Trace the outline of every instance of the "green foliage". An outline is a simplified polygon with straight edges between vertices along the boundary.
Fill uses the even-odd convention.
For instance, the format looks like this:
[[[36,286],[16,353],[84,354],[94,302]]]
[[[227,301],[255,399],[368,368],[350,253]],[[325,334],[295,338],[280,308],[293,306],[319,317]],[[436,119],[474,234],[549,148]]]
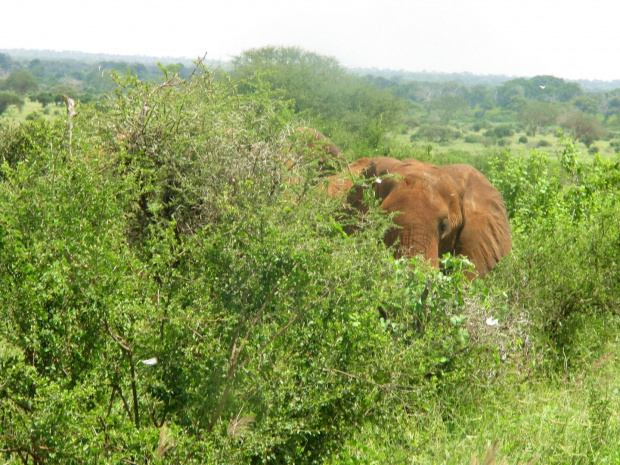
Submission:
[[[341,217],[341,204],[325,197],[314,176],[291,183],[283,164],[292,112],[267,89],[258,88],[251,94],[237,94],[234,86],[199,67],[189,80],[166,68],[164,84],[156,85],[128,76],[119,80],[118,93],[95,106],[82,105],[70,140],[62,124],[28,123],[5,133],[0,191],[0,324],[0,446],[4,459],[43,462],[191,462],[318,463],[336,454],[364,421],[384,422],[406,402],[408,415],[425,411],[425,401],[469,377],[464,311],[465,279],[461,261],[447,260],[448,275],[422,274],[417,264],[394,260],[378,240],[390,225],[378,207],[371,211],[358,233],[348,237],[335,219]],[[384,308],[387,318],[381,319],[378,307]]]
[[[55,101],[54,98],[53,94],[50,92],[40,92],[36,94],[31,96],[31,100],[37,101],[42,104],[43,108]]]
[[[519,113],[519,119],[526,127],[531,135],[535,137],[537,132],[549,124],[555,121],[558,114],[558,111],[556,107],[550,103],[534,101],[527,104]]]
[[[39,87],[38,79],[28,70],[21,70],[19,71],[15,71],[9,75],[6,79],[2,81],[2,88],[8,90],[16,92],[17,94],[24,95],[28,93],[36,91]]]
[[[588,148],[592,145],[594,141],[601,138],[605,132],[600,122],[596,116],[576,111],[572,111],[562,116],[561,121],[561,126],[569,131],[570,134],[573,139],[583,141]]]
[[[435,100],[431,101],[429,105],[431,110],[438,112],[441,116],[444,122],[449,123],[453,115],[457,113],[466,111],[469,107],[467,102],[463,97],[457,96],[445,95]]]
[[[599,103],[595,97],[591,96],[584,95],[574,99],[572,103],[574,106],[584,113],[595,114],[597,113]]]
[[[415,134],[411,136],[411,141],[424,140],[436,142],[446,142],[461,137],[461,132],[448,126],[433,124],[420,125]]]
[[[514,110],[494,108],[493,89],[466,89],[451,83],[399,83],[351,76],[334,60],[294,49],[263,49],[246,53],[235,77],[212,73],[199,63],[193,71],[179,66],[163,67],[153,80],[149,68],[134,67],[139,76],[111,73],[114,92],[91,104],[81,101],[70,132],[65,120],[36,120],[0,127],[0,456],[9,463],[470,463],[496,443],[509,462],[529,462],[539,455],[542,463],[614,463],[618,461],[618,347],[620,279],[620,161],[605,154],[584,159],[571,139],[561,138],[557,157],[535,149],[528,154],[494,151],[475,154],[472,145],[441,150],[428,144],[412,145],[396,122],[387,91],[416,102],[409,109],[420,134],[443,126],[424,125],[429,102],[457,94],[486,115],[483,122],[463,113],[457,127],[489,132],[488,138],[509,142],[516,128]],[[341,201],[327,198],[319,161],[298,137],[300,117],[317,123],[356,156],[390,153],[400,158],[413,157],[439,164],[470,163],[480,169],[503,194],[513,230],[513,250],[485,280],[466,281],[467,261],[444,256],[440,273],[420,259],[395,260],[380,240],[391,224],[373,198],[355,233],[348,236]],[[497,95],[509,107],[559,94],[565,83],[545,77],[513,82]],[[41,80],[50,64],[32,59],[27,68]],[[293,153],[303,153],[303,163],[287,166]],[[614,109],[612,92],[599,101]],[[124,74],[126,65],[107,64]]]
[[[615,257],[620,241],[620,210],[617,201],[620,190],[620,163],[596,157],[591,165],[580,164],[573,141],[567,140],[560,158],[562,171],[552,170],[544,153],[533,152],[528,159],[506,156],[493,160],[490,177],[503,194],[515,234],[515,249],[513,253],[511,286],[521,305],[538,309],[533,314],[545,339],[553,343],[550,347],[556,354],[550,358],[551,363],[578,363],[583,349],[573,341],[604,314],[614,313],[619,304],[620,267]],[[598,329],[600,335],[614,326]]]
[[[140,238],[153,222],[174,220],[178,231],[187,231],[207,223],[218,222],[222,213],[219,209],[221,199],[233,196],[248,183],[261,182],[254,188],[260,192],[272,193],[276,191],[281,180],[277,174],[281,167],[285,139],[280,135],[291,116],[286,103],[273,99],[271,93],[258,87],[253,94],[237,94],[232,83],[226,80],[215,80],[206,69],[201,69],[191,80],[185,81],[173,70],[164,70],[166,78],[162,84],[142,83],[131,75],[119,80],[119,88],[115,97],[99,103],[97,113],[83,113],[84,118],[92,122],[91,137],[99,138],[103,147],[116,161],[119,172],[127,176],[136,176],[138,200],[132,210],[134,229]]]
[[[12,92],[0,91],[0,116],[6,111],[9,106],[14,105],[21,109],[24,105],[24,98]]]
[[[554,211],[553,207],[556,200],[555,194],[561,189],[559,178],[550,176],[547,155],[543,152],[532,150],[528,158],[515,156],[508,152],[504,152],[491,158],[489,171],[486,173],[492,183],[502,194],[509,218],[513,220],[513,229],[526,228],[530,220],[546,216],[549,213]]]
[[[620,95],[617,94],[617,92],[611,92],[613,93],[606,94],[603,99],[602,105],[604,109],[603,112],[604,120],[607,121],[612,116],[620,114]]]
[[[63,128],[57,125],[53,125],[46,121],[35,121],[17,126],[0,126],[0,163],[5,164],[14,169],[20,161],[30,158],[30,162],[34,161],[32,158],[41,151],[47,149],[52,144],[57,141],[63,132]],[[0,171],[0,180],[4,177]]]
[[[248,50],[233,60],[234,70],[231,76],[248,82],[240,86],[243,92],[253,91],[255,85],[267,83],[285,99],[293,101],[295,111],[316,120],[327,129],[327,133],[339,135],[341,128],[350,133],[354,133],[358,137],[334,137],[335,142],[345,150],[351,149],[360,156],[367,152],[376,153],[381,147],[387,131],[394,128],[401,118],[402,105],[391,93],[367,84],[360,78],[348,72],[334,59],[293,47],[266,47],[258,49]]]
[[[510,137],[514,134],[514,130],[512,126],[507,124],[500,124],[486,131],[485,135],[488,137],[492,137],[498,139],[504,138],[506,137]]]
[[[513,79],[498,87],[498,104],[502,107],[518,110],[529,100],[544,102],[556,101],[567,102],[580,96],[583,92],[579,84],[572,82],[567,82],[563,79],[545,75],[546,76],[536,76],[530,79],[522,78]]]

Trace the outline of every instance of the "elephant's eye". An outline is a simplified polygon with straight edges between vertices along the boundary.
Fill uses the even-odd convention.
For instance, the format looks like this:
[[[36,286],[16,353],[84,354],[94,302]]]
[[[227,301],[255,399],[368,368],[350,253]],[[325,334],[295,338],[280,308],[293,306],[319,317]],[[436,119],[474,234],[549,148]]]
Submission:
[[[448,229],[448,223],[446,219],[441,219],[443,220],[440,220],[438,228],[439,234],[440,236],[444,234]]]

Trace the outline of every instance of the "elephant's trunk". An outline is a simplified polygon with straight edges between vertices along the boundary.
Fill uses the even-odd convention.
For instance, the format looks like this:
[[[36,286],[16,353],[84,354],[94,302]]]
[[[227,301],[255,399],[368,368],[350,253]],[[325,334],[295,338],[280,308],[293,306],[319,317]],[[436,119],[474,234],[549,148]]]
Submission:
[[[407,229],[394,230],[389,232],[385,242],[391,245],[399,239],[398,248],[395,253],[396,258],[406,257],[409,258],[419,255],[423,255],[425,259],[429,260],[431,265],[438,270],[439,266],[439,254],[438,241],[430,234],[424,235],[407,228]]]

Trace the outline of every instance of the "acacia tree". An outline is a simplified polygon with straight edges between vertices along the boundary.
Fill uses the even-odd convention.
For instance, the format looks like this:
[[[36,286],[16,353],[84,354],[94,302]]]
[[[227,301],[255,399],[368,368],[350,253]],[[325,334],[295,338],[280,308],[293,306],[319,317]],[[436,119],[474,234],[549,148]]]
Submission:
[[[526,127],[534,138],[536,135],[537,131],[541,129],[556,119],[558,113],[556,107],[551,104],[543,102],[538,102],[534,101],[529,103],[524,107],[522,109],[519,114],[519,119]]]
[[[583,113],[579,111],[573,111],[563,115],[561,123],[562,127],[568,130],[571,136],[575,141],[580,140],[589,148],[595,141],[603,136],[605,132],[603,126],[596,116]]]
[[[457,113],[466,111],[470,107],[464,98],[460,96],[444,95],[430,102],[430,109],[438,112],[441,116],[445,123],[449,123],[453,115]]]

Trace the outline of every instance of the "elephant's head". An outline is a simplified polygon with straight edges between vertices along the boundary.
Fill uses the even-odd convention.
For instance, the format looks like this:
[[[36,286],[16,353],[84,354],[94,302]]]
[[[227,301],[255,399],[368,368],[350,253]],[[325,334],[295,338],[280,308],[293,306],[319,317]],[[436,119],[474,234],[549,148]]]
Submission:
[[[285,165],[289,170],[300,164],[309,163],[315,163],[318,172],[323,174],[336,171],[340,169],[344,163],[341,150],[332,142],[317,130],[309,127],[299,127],[289,135],[294,153],[288,153],[285,160]]]
[[[438,260],[443,254],[464,255],[475,265],[476,274],[483,278],[511,248],[510,227],[501,195],[479,171],[469,165],[452,165],[441,167],[411,159],[402,161],[386,157],[364,160],[365,166],[361,173],[365,181],[364,185],[352,188],[348,193],[347,202],[358,209],[364,210],[363,189],[372,188],[383,209],[391,213],[398,212],[394,218],[395,227],[388,232],[384,240],[389,247],[397,242],[396,255],[409,257],[419,254],[430,260],[434,266],[438,266]]]

